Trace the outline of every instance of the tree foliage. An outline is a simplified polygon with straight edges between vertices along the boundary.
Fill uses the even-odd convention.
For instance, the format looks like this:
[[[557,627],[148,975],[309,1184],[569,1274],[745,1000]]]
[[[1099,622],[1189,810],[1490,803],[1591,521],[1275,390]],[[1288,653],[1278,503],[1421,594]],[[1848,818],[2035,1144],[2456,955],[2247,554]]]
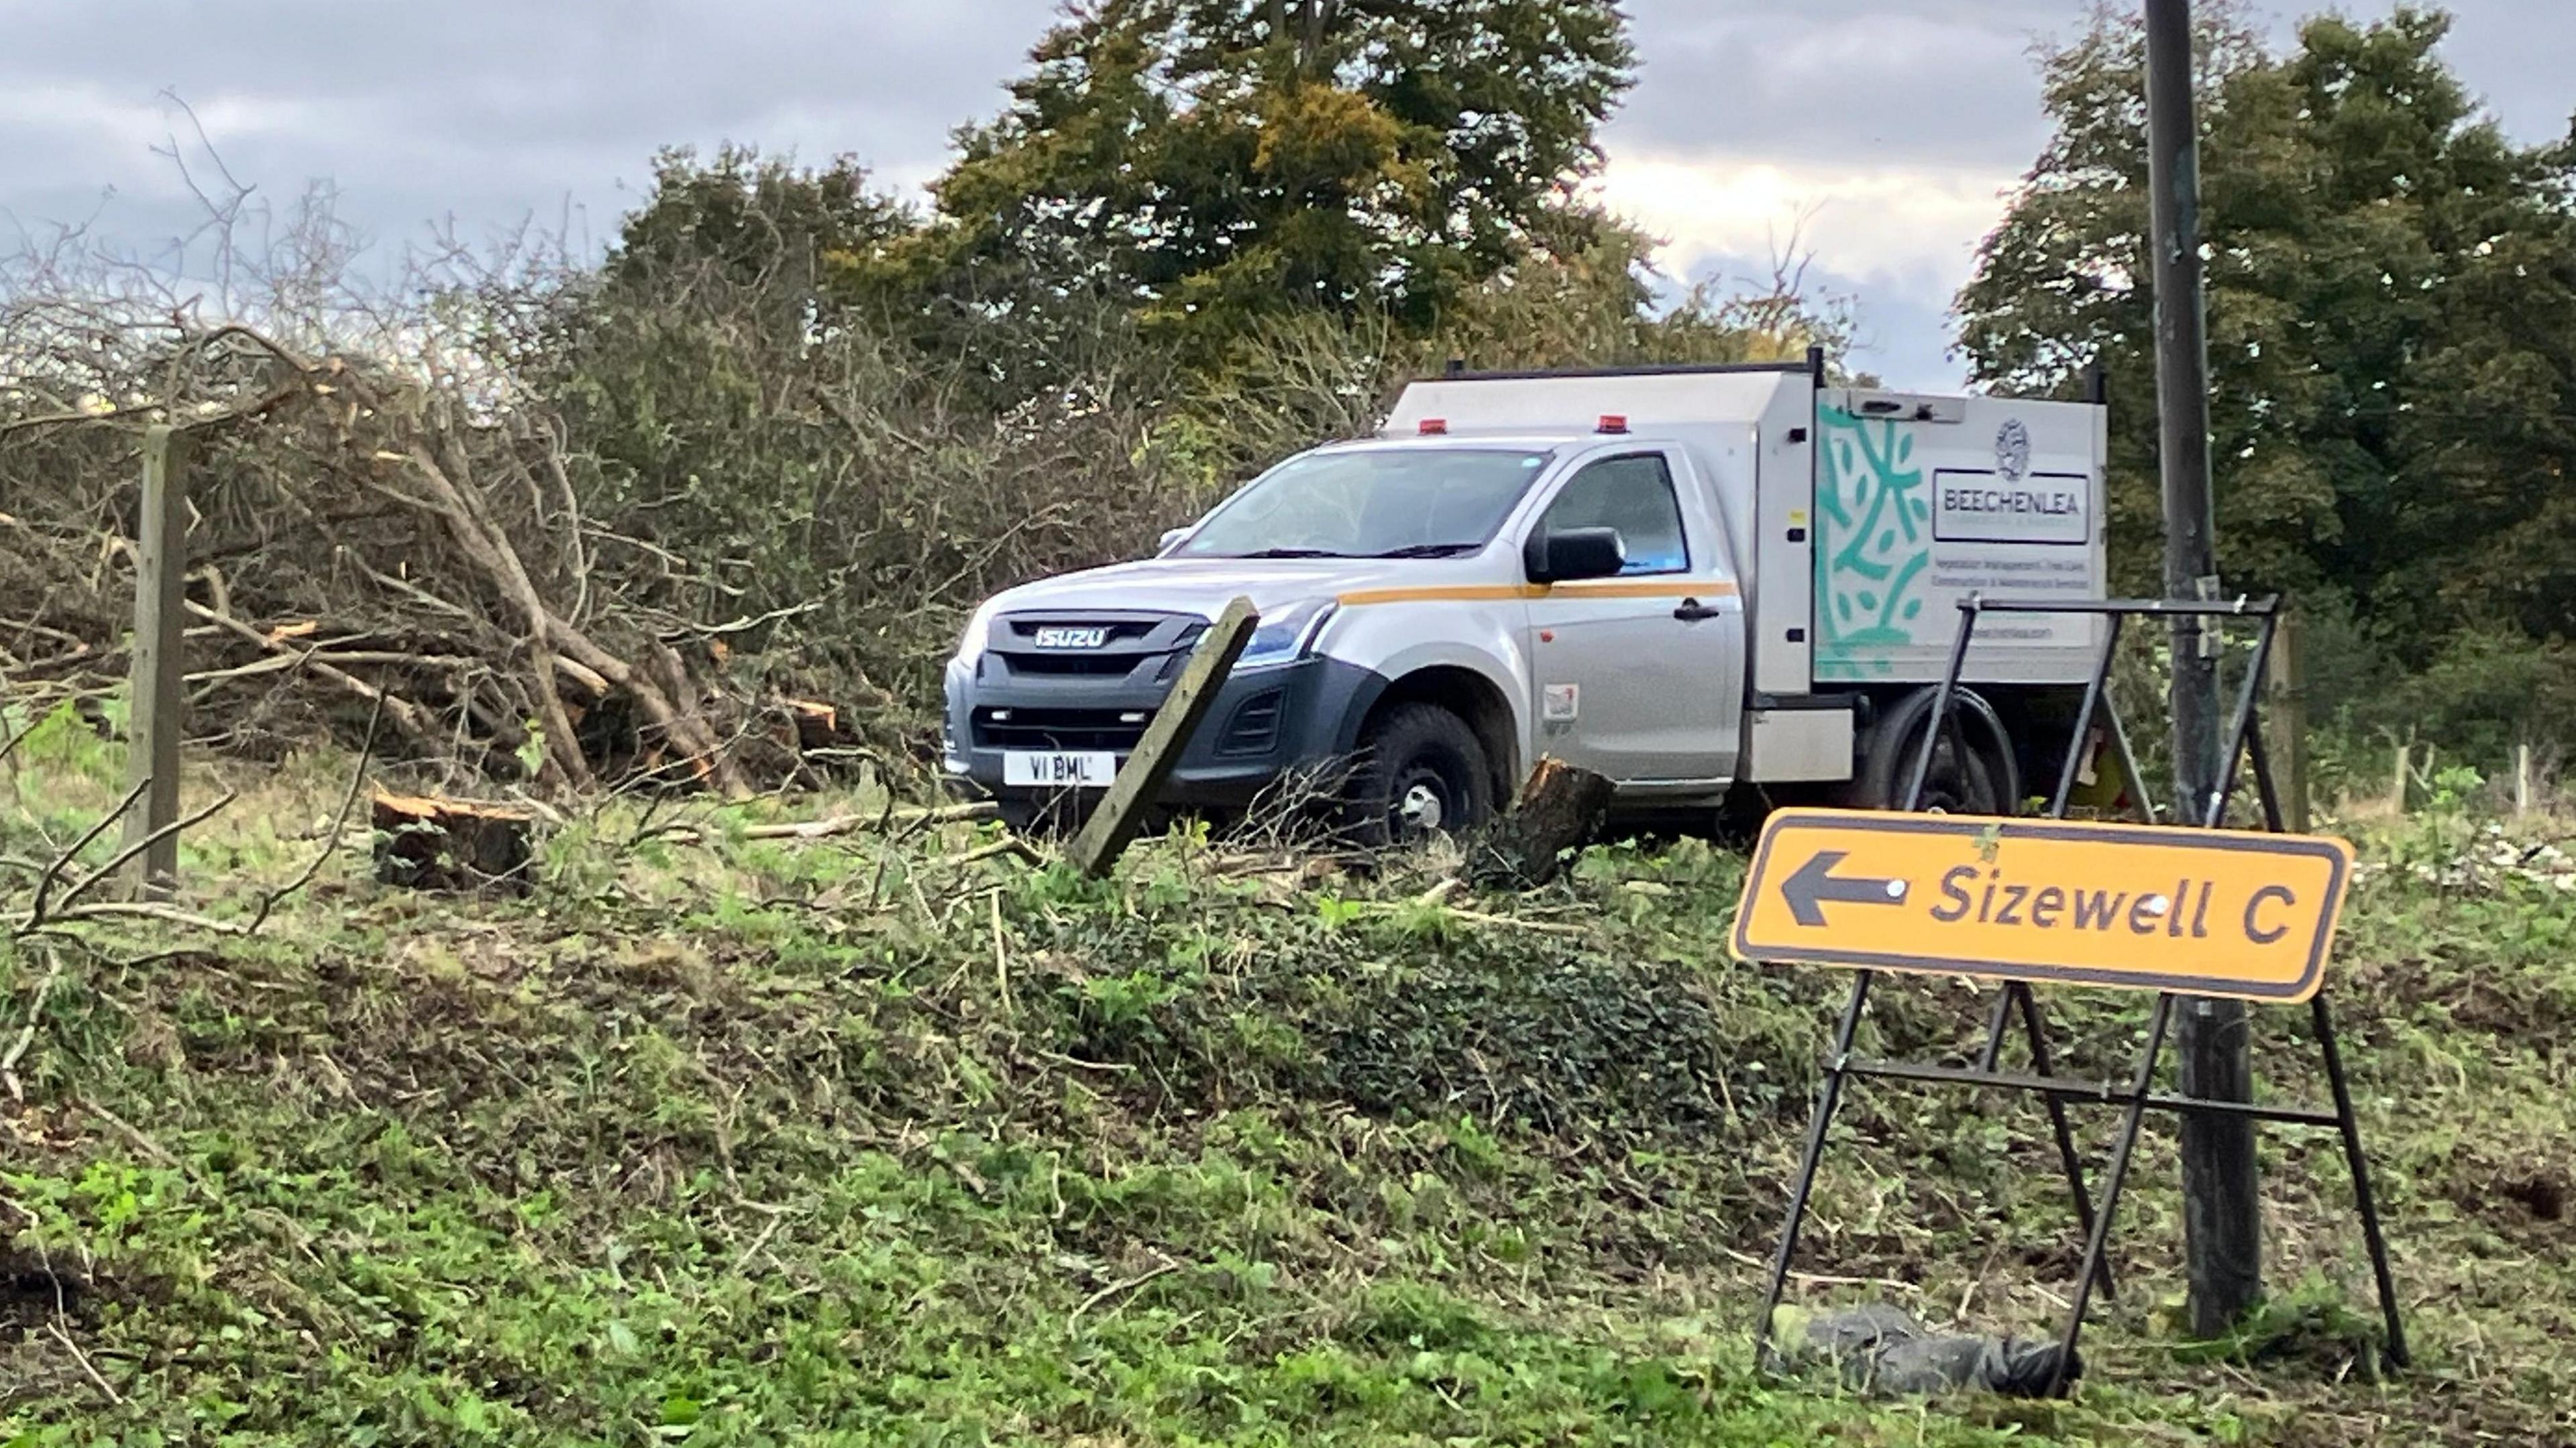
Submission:
[[[1382,312],[1420,333],[1459,295],[1532,257],[1578,253],[1600,234],[1601,217],[1572,201],[1572,185],[1599,162],[1594,132],[1628,82],[1633,57],[1615,6],[1593,0],[1105,0],[1077,8],[1039,44],[1002,117],[962,134],[963,156],[936,189],[947,227],[922,247],[943,290],[1031,302],[1033,279],[1054,290],[1100,289],[1132,302],[1152,326],[1209,355],[1256,319],[1311,307],[1348,315]]]
[[[2230,586],[2332,595],[2398,663],[2421,668],[2461,629],[2502,629],[2535,641],[2576,637],[2576,499],[2567,472],[2576,455],[2576,145],[2518,148],[2485,116],[2438,52],[2450,21],[2440,12],[2406,6],[2370,26],[2330,15],[2307,21],[2289,55],[2268,54],[2240,7],[2206,15],[2201,35],[2202,163],[2221,562]],[[1959,300],[1963,348],[1981,382],[2064,394],[2096,356],[2113,374],[2115,549],[2134,586],[2153,587],[2157,549],[2153,337],[2141,38],[2133,21],[2103,12],[2084,36],[2045,56],[2046,102],[2057,132],[2018,192]]]

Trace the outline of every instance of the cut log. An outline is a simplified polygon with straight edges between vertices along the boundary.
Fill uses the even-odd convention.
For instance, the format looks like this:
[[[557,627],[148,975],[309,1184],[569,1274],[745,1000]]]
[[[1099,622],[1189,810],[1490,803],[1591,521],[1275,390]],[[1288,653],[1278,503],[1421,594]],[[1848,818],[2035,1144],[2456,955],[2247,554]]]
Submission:
[[[534,815],[528,811],[487,803],[379,793],[372,799],[376,877],[386,884],[425,890],[458,892],[488,890],[523,894],[529,886]]]
[[[1473,874],[1480,884],[1543,885],[1561,873],[1566,853],[1592,841],[1607,822],[1614,786],[1608,778],[1551,757],[1541,758],[1510,809],[1470,851]]]
[[[858,742],[856,736],[846,725],[838,708],[826,702],[792,699],[785,701],[785,707],[794,723],[796,748],[803,753],[854,747]]]

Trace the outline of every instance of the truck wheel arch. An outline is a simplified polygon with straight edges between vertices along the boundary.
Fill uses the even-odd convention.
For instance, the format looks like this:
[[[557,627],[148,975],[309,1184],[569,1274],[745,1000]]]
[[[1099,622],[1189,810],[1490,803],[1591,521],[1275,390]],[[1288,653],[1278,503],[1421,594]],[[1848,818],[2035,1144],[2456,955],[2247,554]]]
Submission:
[[[1435,665],[1410,671],[1353,701],[1352,712],[1343,729],[1345,753],[1355,752],[1377,721],[1402,704],[1425,703],[1446,709],[1463,719],[1485,748],[1498,802],[1508,802],[1515,795],[1523,766],[1517,716],[1502,688],[1478,670],[1458,665]]]

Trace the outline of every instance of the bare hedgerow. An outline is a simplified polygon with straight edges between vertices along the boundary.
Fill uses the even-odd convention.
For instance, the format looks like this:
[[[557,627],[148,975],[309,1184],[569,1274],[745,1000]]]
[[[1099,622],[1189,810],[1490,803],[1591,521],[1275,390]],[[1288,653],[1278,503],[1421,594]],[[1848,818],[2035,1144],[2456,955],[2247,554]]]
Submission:
[[[209,208],[210,244],[146,266],[63,237],[12,264],[0,313],[8,414],[0,423],[0,494],[23,545],[0,571],[10,673],[35,679],[112,671],[132,582],[137,430],[164,423],[181,435],[190,486],[189,610],[201,623],[190,676],[194,713],[235,737],[297,735],[324,721],[379,709],[416,756],[482,766],[510,759],[543,781],[584,784],[612,751],[587,751],[580,726],[625,714],[623,762],[680,767],[730,785],[738,776],[708,707],[710,687],[649,616],[619,606],[583,522],[574,454],[556,419],[473,346],[469,284],[544,284],[516,255],[474,273],[461,250],[422,259],[402,287],[373,295],[347,282],[347,238],[316,194],[253,255],[241,246],[239,195]]]
[[[392,282],[369,284],[323,190],[279,218],[256,212],[228,177],[205,195],[206,227],[188,244],[149,260],[116,254],[77,228],[55,232],[0,263],[0,590],[0,676],[20,700],[108,688],[124,669],[141,429],[166,422],[191,443],[191,714],[215,743],[268,752],[383,709],[390,744],[445,776],[517,776],[564,788],[635,773],[700,778],[736,791],[793,770],[794,719],[769,707],[789,695],[828,699],[863,740],[909,743],[963,615],[994,586],[1127,551],[1192,508],[1145,436],[1156,389],[1110,336],[1062,383],[998,409],[890,336],[859,327],[782,324],[767,274],[729,281],[681,267],[609,277],[533,231],[479,252],[446,239],[410,253]],[[642,404],[670,459],[616,447]]]

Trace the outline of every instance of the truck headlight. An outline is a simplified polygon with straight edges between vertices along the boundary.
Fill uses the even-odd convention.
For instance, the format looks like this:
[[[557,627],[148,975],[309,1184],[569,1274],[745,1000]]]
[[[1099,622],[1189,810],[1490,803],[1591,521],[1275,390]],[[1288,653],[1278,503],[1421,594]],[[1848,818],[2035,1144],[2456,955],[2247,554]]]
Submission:
[[[1316,599],[1286,607],[1262,619],[1237,662],[1237,669],[1289,663],[1304,657],[1338,606],[1334,599]]]
[[[999,598],[982,605],[972,614],[961,636],[952,662],[971,673],[988,646],[992,623],[998,612]]]

